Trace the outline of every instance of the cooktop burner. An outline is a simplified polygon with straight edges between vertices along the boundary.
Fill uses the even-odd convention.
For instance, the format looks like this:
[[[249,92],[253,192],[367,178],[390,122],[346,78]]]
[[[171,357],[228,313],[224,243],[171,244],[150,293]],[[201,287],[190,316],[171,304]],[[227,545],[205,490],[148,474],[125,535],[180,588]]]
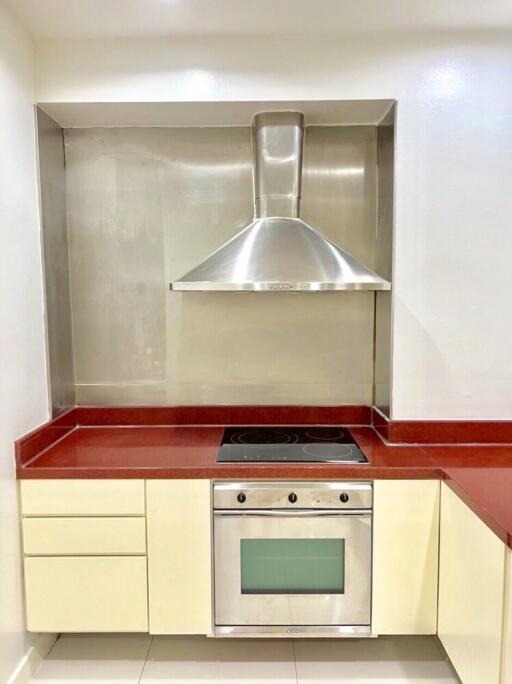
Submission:
[[[221,462],[328,462],[351,463],[367,463],[368,460],[356,444],[354,439],[347,428],[340,426],[318,427],[313,426],[304,428],[296,427],[238,427],[225,429],[217,460]]]
[[[224,433],[223,444],[227,441],[232,444],[243,445],[277,445],[298,443],[299,439],[298,435],[292,430],[285,428],[281,429],[277,428],[263,429],[265,428],[236,428],[234,429],[226,429]]]

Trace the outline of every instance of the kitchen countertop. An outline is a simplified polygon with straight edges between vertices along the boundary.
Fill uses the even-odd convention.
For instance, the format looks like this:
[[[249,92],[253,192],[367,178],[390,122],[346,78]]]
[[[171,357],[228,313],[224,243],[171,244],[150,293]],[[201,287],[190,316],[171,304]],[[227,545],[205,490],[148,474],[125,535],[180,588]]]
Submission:
[[[349,427],[356,441],[369,460],[369,464],[289,463],[217,463],[216,459],[223,432],[223,426],[80,426],[66,425],[66,416],[54,422],[45,434],[36,431],[17,443],[17,476],[21,479],[54,478],[147,478],[265,479],[269,478],[296,479],[443,479],[502,540],[512,549],[512,445],[392,445],[384,442],[371,426]],[[30,459],[23,449],[31,442]]]

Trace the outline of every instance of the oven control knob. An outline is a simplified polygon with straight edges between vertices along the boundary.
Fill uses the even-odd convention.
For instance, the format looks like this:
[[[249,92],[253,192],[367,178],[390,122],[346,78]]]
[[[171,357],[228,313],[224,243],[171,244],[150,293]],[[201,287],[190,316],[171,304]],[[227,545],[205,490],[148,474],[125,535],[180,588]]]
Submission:
[[[341,493],[339,498],[342,503],[347,503],[349,500],[349,496],[347,493],[343,492],[344,493]]]
[[[293,492],[289,494],[288,498],[289,502],[293,504],[296,503],[297,499],[297,495]]]
[[[241,504],[245,503],[246,499],[246,495],[242,492],[240,492],[237,496],[237,501]]]

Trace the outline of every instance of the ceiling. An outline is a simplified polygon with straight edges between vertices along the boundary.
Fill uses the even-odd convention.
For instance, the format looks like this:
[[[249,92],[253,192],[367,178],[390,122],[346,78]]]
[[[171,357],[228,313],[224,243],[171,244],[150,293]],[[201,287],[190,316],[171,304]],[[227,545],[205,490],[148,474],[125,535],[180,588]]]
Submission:
[[[153,37],[160,36],[206,35],[247,35],[256,36],[286,34],[339,34],[357,32],[506,29],[512,27],[512,0],[4,0],[30,31],[35,38],[57,38]]]

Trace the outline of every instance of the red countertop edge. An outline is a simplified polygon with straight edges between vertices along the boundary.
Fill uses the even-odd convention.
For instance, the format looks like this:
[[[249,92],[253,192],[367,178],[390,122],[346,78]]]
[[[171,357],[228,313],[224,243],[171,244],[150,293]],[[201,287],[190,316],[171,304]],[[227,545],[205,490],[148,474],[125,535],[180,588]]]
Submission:
[[[372,407],[372,425],[383,438],[392,444],[512,444],[512,421],[418,421],[414,420],[406,421],[395,421],[391,420],[375,407]]]

